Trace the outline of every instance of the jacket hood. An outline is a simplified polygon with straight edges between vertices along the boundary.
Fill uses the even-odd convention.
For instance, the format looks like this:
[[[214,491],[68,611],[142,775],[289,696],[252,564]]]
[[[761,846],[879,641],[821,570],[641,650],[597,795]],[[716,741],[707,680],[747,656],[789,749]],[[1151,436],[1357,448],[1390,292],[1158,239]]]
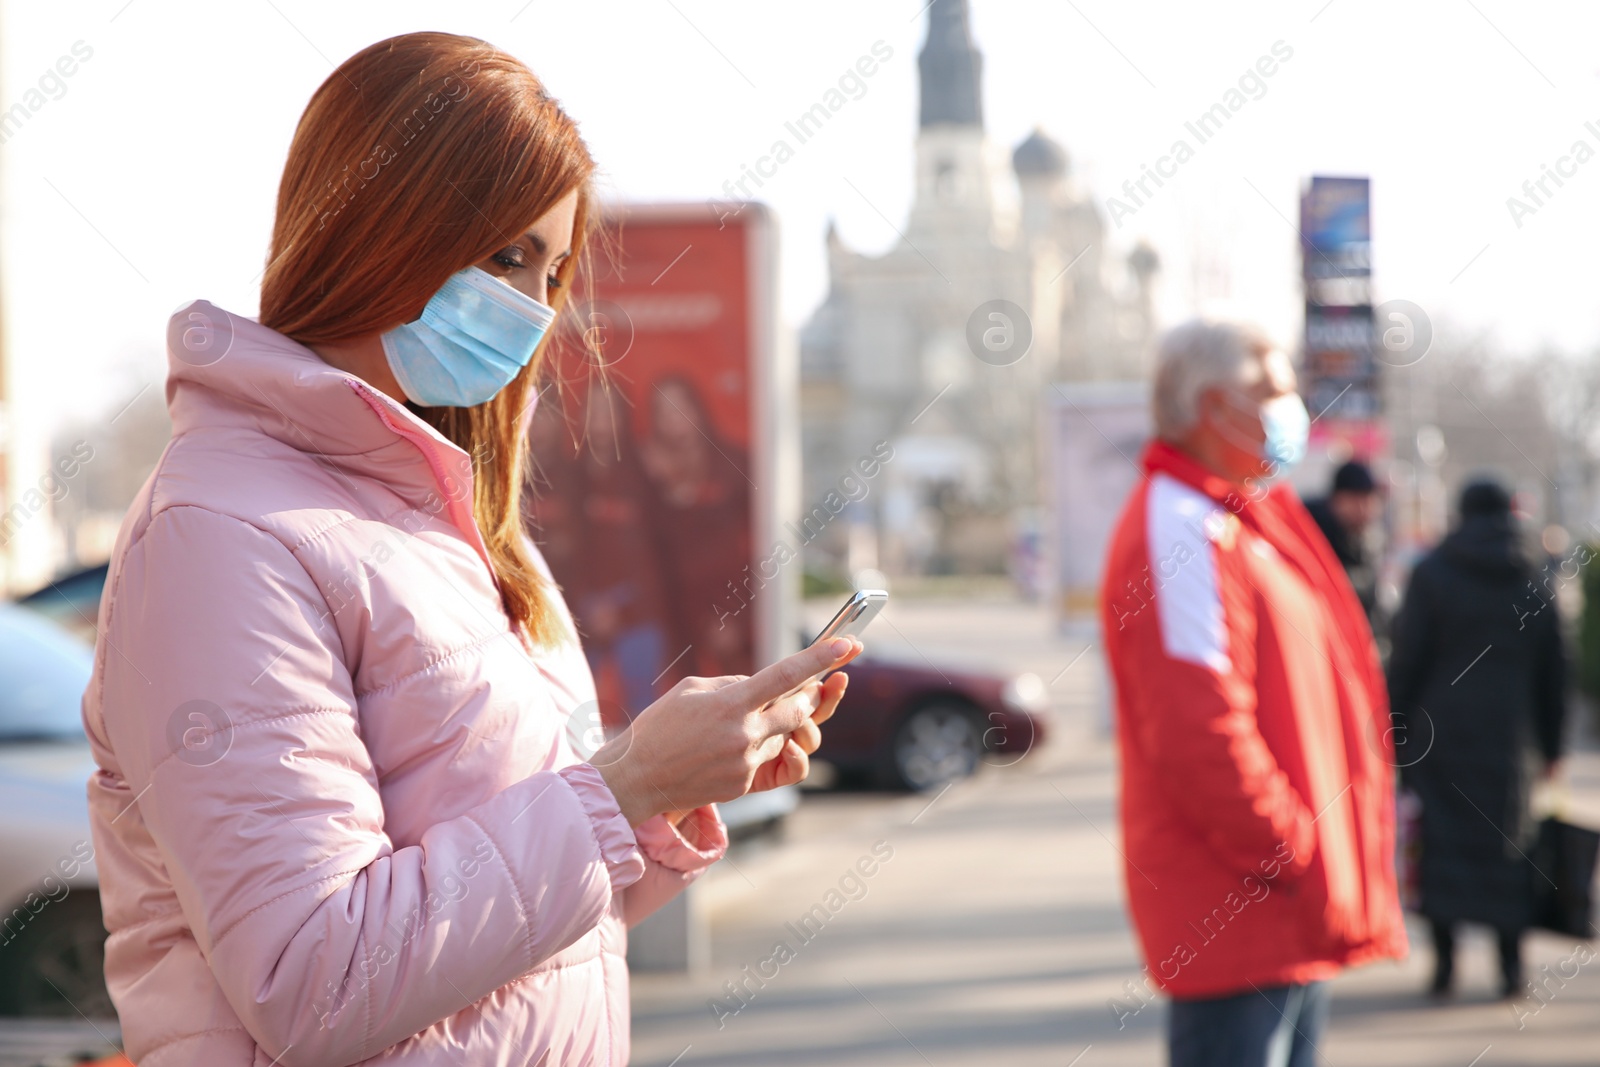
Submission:
[[[420,504],[432,495],[442,498],[450,519],[488,563],[489,557],[473,516],[473,467],[468,454],[401,404],[355,376],[332,366],[307,347],[258,322],[198,299],[172,314],[167,333],[169,375],[165,389],[174,438],[197,431],[238,430],[261,433],[316,459],[319,465],[338,474],[377,476],[409,502]],[[416,447],[395,449],[402,439]]]
[[[1477,515],[1467,518],[1441,542],[1439,552],[1443,558],[1467,571],[1494,577],[1519,577],[1527,574],[1530,569],[1528,557],[1513,519],[1507,515]]]
[[[271,328],[198,299],[173,313],[167,331],[168,364],[167,399],[174,435],[209,426],[235,426],[246,423],[300,450],[335,456],[370,451],[392,441],[392,435],[373,414],[369,402],[359,393],[363,388],[390,407],[392,416],[415,424],[413,428],[432,437],[441,448],[460,450],[405,408],[355,376],[327,364],[310,349]]]

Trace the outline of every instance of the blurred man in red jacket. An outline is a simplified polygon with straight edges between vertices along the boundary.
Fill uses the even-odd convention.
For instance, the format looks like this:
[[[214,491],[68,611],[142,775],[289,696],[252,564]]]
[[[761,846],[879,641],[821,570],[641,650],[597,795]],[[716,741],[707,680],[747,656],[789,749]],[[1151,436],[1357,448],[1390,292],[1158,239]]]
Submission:
[[[1252,328],[1197,321],[1172,331],[1162,341],[1152,403],[1157,436],[1142,458],[1144,478],[1125,505],[1110,546],[1102,598],[1103,630],[1117,700],[1127,892],[1151,982],[1172,997],[1167,1036],[1173,1067],[1311,1067],[1328,1006],[1326,982],[1346,966],[1405,955],[1406,942],[1393,871],[1392,749],[1384,684],[1366,617],[1327,542],[1294,493],[1276,478],[1304,455],[1310,423],[1287,356]],[[1111,1008],[1123,1022],[1142,1002]]]

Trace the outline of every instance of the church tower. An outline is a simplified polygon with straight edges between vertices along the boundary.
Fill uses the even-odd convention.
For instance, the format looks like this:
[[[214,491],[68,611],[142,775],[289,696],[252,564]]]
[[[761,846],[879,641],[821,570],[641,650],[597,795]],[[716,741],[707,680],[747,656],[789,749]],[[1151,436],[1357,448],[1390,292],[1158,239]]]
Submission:
[[[823,499],[839,474],[882,439],[891,441],[897,457],[871,495],[850,504],[825,537],[806,545],[807,568],[849,576],[868,565],[890,573],[1000,573],[1012,556],[1011,529],[1037,500],[1041,402],[1053,380],[1127,379],[1129,348],[1148,331],[1129,327],[1149,306],[1148,285],[1157,261],[1146,254],[1134,265],[1142,306],[1101,274],[1104,225],[1092,197],[1073,177],[1066,149],[1038,131],[1017,147],[1008,167],[986,136],[982,90],[983,58],[973,38],[969,0],[924,0],[927,30],[917,58],[920,87],[914,194],[901,239],[880,254],[865,255],[850,249],[831,225],[826,240],[829,292],[800,333],[801,429],[806,500]],[[1022,347],[998,360],[981,331],[1003,327]]]
[[[981,79],[982,57],[971,38],[968,4],[963,0],[936,0],[931,7],[928,35],[918,61],[921,81],[920,126],[924,129],[944,125],[982,127]]]
[[[918,60],[920,79],[920,117],[916,153],[916,187],[908,234],[911,240],[943,241],[959,245],[990,238],[994,220],[993,190],[982,116],[981,77],[983,59],[972,38],[967,0],[932,0],[927,38]]]

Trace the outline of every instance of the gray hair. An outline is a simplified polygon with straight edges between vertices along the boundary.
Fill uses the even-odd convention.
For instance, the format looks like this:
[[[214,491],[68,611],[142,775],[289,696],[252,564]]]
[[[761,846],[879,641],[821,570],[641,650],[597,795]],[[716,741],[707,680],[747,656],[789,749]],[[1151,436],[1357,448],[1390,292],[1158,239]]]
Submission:
[[[1262,358],[1275,347],[1265,333],[1253,325],[1197,319],[1173,328],[1164,335],[1159,343],[1152,399],[1152,413],[1157,436],[1171,441],[1191,428],[1198,417],[1198,403],[1201,393],[1212,386],[1249,388],[1266,373]]]

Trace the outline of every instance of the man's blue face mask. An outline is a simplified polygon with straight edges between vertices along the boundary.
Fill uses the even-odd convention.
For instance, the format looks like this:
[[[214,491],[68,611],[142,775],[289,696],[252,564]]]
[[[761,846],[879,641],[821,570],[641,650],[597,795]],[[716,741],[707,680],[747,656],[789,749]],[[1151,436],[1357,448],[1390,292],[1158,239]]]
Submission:
[[[1264,477],[1270,481],[1282,476],[1304,459],[1308,451],[1311,420],[1299,393],[1287,393],[1265,401],[1258,402],[1231,390],[1226,396],[1229,404],[1240,411],[1254,413],[1259,420],[1264,436],[1257,454],[1263,466]],[[1257,448],[1252,442],[1237,438],[1224,427],[1223,433],[1242,447]]]
[[[1266,436],[1262,448],[1262,458],[1285,471],[1301,462],[1307,454],[1311,418],[1298,393],[1286,393],[1262,404],[1260,408],[1261,423]]]
[[[381,339],[389,367],[410,401],[423,406],[472,407],[492,399],[525,367],[556,315],[552,308],[524,294],[477,267],[469,267],[451,276],[426,305],[419,319],[383,333]]]

